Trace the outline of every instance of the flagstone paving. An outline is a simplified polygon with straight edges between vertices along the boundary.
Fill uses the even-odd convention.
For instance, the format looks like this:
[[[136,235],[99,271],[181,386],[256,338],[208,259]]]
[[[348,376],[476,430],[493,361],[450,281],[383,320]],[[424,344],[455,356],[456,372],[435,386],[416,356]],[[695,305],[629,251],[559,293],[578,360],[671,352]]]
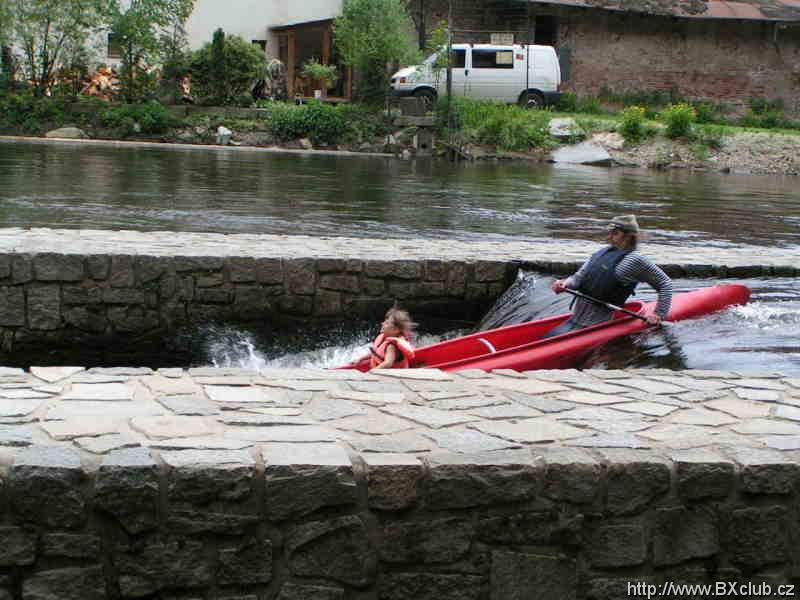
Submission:
[[[118,449],[143,446],[166,460],[177,460],[170,452],[197,451],[188,458],[199,463],[223,456],[257,456],[256,452],[279,447],[289,457],[294,446],[299,457],[327,452],[401,454],[421,458],[441,453],[468,455],[545,445],[597,453],[605,449],[648,449],[686,462],[702,451],[731,457],[759,456],[746,450],[773,449],[789,460],[800,459],[800,408],[798,404],[798,380],[771,373],[642,370],[443,373],[435,370],[373,372],[266,369],[260,372],[241,369],[93,369],[48,367],[23,370],[0,368],[0,447],[6,459],[28,446],[43,445],[75,449],[89,464]]]

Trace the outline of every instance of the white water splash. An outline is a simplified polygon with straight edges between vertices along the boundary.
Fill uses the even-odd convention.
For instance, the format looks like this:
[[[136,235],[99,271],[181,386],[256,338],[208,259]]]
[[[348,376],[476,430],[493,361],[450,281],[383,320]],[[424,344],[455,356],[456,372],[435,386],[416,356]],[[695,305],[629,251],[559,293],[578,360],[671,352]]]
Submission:
[[[795,328],[800,329],[800,306],[794,303],[781,303],[769,305],[762,302],[756,301],[743,306],[738,306],[731,308],[728,314],[750,326],[763,330],[780,330],[786,333]]]

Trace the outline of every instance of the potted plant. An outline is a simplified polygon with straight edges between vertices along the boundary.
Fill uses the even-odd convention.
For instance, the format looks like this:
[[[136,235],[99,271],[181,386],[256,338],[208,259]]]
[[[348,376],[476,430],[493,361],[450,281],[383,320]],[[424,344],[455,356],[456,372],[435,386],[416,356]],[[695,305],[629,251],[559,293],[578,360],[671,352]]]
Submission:
[[[337,70],[335,66],[322,64],[313,58],[304,64],[302,71],[305,76],[312,82],[316,82],[319,86],[319,97],[323,98],[327,96],[327,88],[332,87],[338,78]]]

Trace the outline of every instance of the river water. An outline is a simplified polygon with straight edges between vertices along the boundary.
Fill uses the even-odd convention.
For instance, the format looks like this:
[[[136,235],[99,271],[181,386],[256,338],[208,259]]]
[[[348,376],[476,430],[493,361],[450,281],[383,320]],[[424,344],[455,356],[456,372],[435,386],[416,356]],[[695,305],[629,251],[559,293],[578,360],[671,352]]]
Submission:
[[[0,142],[0,226],[194,231],[354,236],[384,238],[517,239],[521,237],[563,239],[598,239],[608,218],[633,211],[656,243],[703,247],[774,246],[795,249],[800,243],[800,180],[789,177],[731,175],[682,171],[661,172],[510,162],[453,165],[442,161],[400,161],[396,159],[264,153],[238,150],[114,147]],[[795,281],[784,279],[744,280],[754,291],[751,305],[624,340],[594,354],[584,366],[596,368],[651,367],[800,372],[800,295]],[[187,363],[251,366],[337,366],[361,352],[374,333],[372,324],[340,324],[324,332],[293,334],[249,331],[213,323],[182,334],[167,344],[192,350],[174,353]],[[422,345],[467,330],[422,323]],[[678,289],[690,289],[715,282],[690,280],[675,282]],[[125,359],[158,367],[153,356]],[[564,308],[553,304],[539,316]],[[641,286],[641,297],[648,299],[650,292]],[[549,294],[541,285],[536,294]]]

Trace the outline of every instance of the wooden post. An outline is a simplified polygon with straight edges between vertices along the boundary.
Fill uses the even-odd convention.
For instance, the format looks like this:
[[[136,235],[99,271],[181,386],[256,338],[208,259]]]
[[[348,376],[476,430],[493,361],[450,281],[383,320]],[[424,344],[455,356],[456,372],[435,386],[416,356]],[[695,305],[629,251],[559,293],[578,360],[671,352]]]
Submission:
[[[321,62],[326,65],[330,63],[331,53],[331,49],[332,34],[331,27],[329,24],[323,31],[322,53],[322,57]]]
[[[295,80],[295,36],[294,31],[289,31],[287,34],[287,51],[288,55],[286,68],[287,70],[287,75],[288,95],[290,100],[294,100],[295,92],[294,86]]]

